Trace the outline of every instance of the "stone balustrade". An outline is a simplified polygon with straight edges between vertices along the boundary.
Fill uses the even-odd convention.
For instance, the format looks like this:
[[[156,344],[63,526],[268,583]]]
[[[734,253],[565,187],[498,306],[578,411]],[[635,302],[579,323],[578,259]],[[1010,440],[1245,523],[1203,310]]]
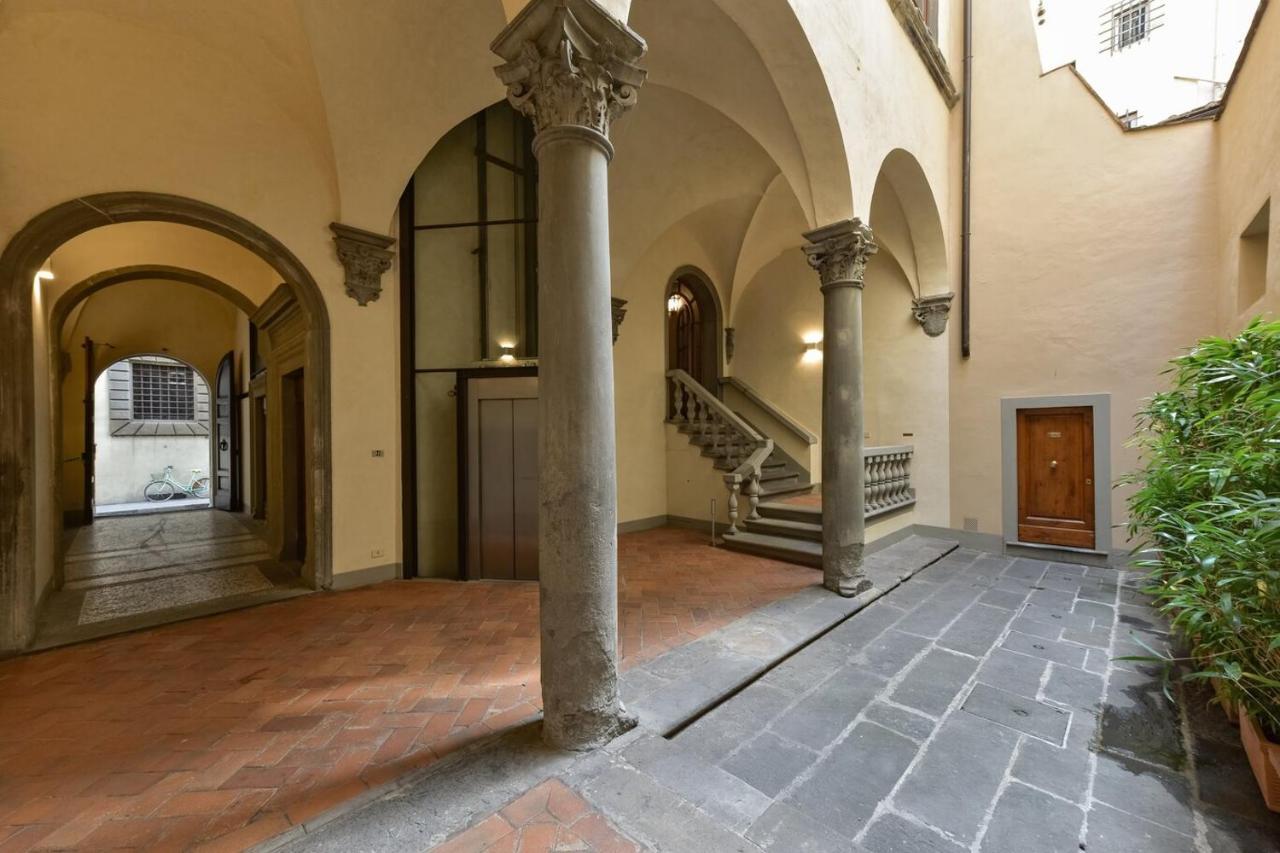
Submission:
[[[911,464],[914,448],[910,445],[866,447],[864,451],[865,493],[865,518],[870,519],[915,504],[915,492],[911,485]]]

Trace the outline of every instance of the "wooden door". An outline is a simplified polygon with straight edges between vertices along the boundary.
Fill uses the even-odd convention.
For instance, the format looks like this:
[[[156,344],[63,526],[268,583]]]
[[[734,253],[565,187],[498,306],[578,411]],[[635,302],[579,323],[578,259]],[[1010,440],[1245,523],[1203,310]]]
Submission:
[[[83,344],[85,352],[84,425],[84,437],[82,457],[83,463],[83,503],[82,522],[86,525],[92,524],[94,519],[94,502],[96,458],[95,425],[95,361],[94,342],[87,336]]]
[[[1018,502],[1018,541],[1091,549],[1095,547],[1095,493],[1093,459],[1093,411],[1091,407],[1065,407],[1057,408],[1019,409],[1017,415]]]
[[[222,510],[237,510],[238,470],[238,436],[236,412],[237,406],[234,385],[234,353],[230,352],[223,357],[218,367],[215,379],[214,449],[213,454],[215,469],[213,502],[215,507]]]

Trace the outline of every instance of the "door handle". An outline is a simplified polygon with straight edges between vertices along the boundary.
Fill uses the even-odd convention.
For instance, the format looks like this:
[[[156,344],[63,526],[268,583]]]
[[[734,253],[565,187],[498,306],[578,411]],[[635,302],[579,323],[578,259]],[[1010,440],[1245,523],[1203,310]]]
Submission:
[[[229,441],[224,437],[219,443],[219,449],[226,452],[229,448]]]
[[[1052,469],[1056,469],[1058,465],[1058,464],[1057,460],[1051,460],[1048,466]]]

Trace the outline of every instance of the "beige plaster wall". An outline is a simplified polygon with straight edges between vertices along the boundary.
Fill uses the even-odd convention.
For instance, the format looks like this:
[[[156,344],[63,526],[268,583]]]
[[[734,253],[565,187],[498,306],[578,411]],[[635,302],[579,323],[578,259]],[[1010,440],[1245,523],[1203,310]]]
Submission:
[[[0,137],[0,244],[44,209],[88,193],[132,189],[174,193],[222,206],[268,231],[297,255],[317,280],[327,306],[331,338],[334,572],[350,571],[399,558],[397,296],[391,278],[379,301],[363,309],[345,295],[327,224],[334,220],[387,232],[403,185],[430,146],[461,119],[502,96],[487,45],[511,11],[498,0],[388,0],[377,15],[353,15],[341,0],[270,4],[240,2],[166,8],[133,0],[12,0],[0,6],[0,124],[11,130]],[[946,170],[955,123],[886,4],[708,0],[652,0],[633,9],[630,22],[650,41],[651,84],[635,113],[619,123],[615,212],[616,258],[614,291],[623,296],[661,287],[672,268],[701,256],[730,306],[743,236],[769,184],[781,175],[807,226],[865,209],[878,163],[894,147],[916,151],[948,211]],[[661,513],[666,476],[652,476],[665,454],[660,418],[624,438],[644,451],[620,460],[624,520]],[[657,405],[660,384],[625,374],[632,358],[653,374],[661,335],[630,353],[646,323],[634,301],[618,355],[621,384],[635,384],[637,397],[619,396],[620,434],[649,417],[629,413]],[[655,254],[650,250],[678,225],[701,250]],[[121,264],[105,249],[86,252],[83,275]],[[644,146],[627,142],[628,126],[643,126],[646,108],[653,131]],[[178,263],[213,273],[199,264],[137,256],[130,263]],[[947,49],[954,56],[955,24],[944,14]],[[722,182],[705,194],[699,175]],[[759,150],[750,154],[733,139],[741,136]],[[261,293],[269,292],[277,277],[265,274]],[[69,264],[59,282],[79,280]],[[624,170],[629,155],[637,165],[629,179]]]
[[[1205,122],[1125,134],[1068,69],[1041,76],[1030,11],[1023,0],[995,0],[975,4],[974,150],[972,320],[972,358],[962,362],[953,346],[951,393],[951,523],[990,533],[1001,533],[1000,397],[1111,393],[1112,477],[1130,469],[1136,460],[1125,444],[1141,399],[1157,389],[1163,362],[1213,328],[1217,295],[1213,283],[1218,267],[1214,209],[1213,124]],[[1097,523],[1124,523],[1123,493],[1116,493],[1111,517]]]
[[[1215,232],[1221,251],[1218,273],[1218,325],[1220,333],[1233,333],[1259,313],[1274,318],[1280,309],[1280,104],[1276,96],[1276,80],[1280,78],[1280,11],[1273,2],[1261,19],[1228,97],[1227,105],[1215,128],[1218,227]],[[1238,295],[1240,235],[1269,198],[1271,202],[1270,233],[1266,291],[1261,299],[1242,305]]]
[[[86,336],[95,340],[95,368],[100,372],[116,361],[137,354],[165,354],[189,363],[211,382],[221,358],[237,346],[237,326],[245,320],[243,314],[225,299],[192,285],[167,281],[135,281],[109,287],[90,296],[64,326],[62,346],[68,368],[61,385],[62,409],[61,458],[78,460],[60,465],[63,510],[75,510],[83,505],[83,468],[78,458],[84,447],[83,400],[85,385],[83,340]],[[106,410],[95,412],[98,421],[106,419]],[[236,358],[245,358],[247,354],[240,350]]]

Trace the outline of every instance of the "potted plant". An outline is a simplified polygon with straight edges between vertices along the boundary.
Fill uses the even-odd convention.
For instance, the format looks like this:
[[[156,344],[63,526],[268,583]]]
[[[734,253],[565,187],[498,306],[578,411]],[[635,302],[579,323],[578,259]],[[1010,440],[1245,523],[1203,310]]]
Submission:
[[[1192,649],[1186,679],[1209,679],[1224,709],[1234,705],[1241,725],[1241,738],[1268,806],[1280,812],[1280,610],[1280,323],[1256,320],[1233,338],[1207,338],[1171,364],[1171,389],[1155,395],[1142,410],[1133,443],[1142,450],[1143,467],[1123,480],[1138,486],[1130,499],[1130,533],[1148,549],[1146,558],[1135,562],[1150,572],[1149,594]]]

